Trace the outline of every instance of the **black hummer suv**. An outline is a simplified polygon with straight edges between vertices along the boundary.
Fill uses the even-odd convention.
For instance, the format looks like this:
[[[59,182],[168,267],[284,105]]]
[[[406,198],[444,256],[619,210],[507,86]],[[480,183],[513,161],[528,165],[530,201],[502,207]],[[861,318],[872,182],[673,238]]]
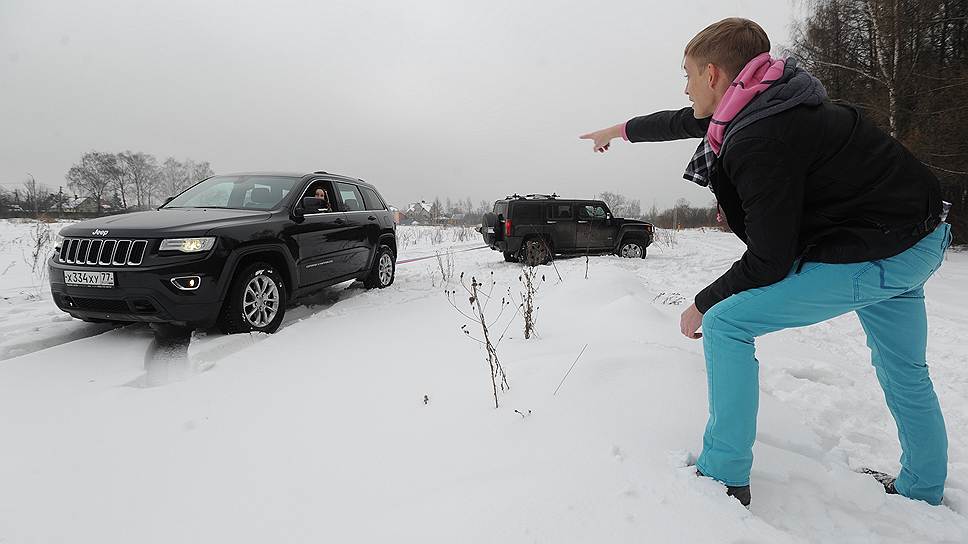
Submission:
[[[73,316],[87,321],[158,322],[206,328],[216,325],[227,333],[251,331],[275,332],[282,320],[288,301],[339,282],[360,278],[367,287],[387,288],[394,280],[396,256],[395,224],[382,197],[373,186],[358,179],[320,172],[308,174],[248,173],[209,177],[170,199],[157,210],[111,216],[77,223],[62,228],[49,264],[51,291],[56,305]]]
[[[654,226],[648,222],[614,217],[605,203],[599,200],[562,199],[555,195],[533,195],[520,196],[515,194],[495,202],[493,212],[483,215],[480,231],[486,244],[504,254],[505,260],[511,262],[522,260],[529,264],[540,264],[548,261],[555,255],[583,255],[593,253],[614,253],[623,257],[644,258],[654,237]]]

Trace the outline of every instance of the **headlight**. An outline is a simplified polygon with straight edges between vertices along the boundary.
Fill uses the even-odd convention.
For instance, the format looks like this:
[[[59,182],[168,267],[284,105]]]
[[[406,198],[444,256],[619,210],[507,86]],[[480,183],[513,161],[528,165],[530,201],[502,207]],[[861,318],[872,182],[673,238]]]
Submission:
[[[54,245],[55,249],[60,248],[65,238],[65,237],[60,234],[60,232],[59,232],[54,235],[53,240]]]
[[[160,246],[160,251],[180,251],[186,253],[195,253],[209,250],[214,246],[216,237],[202,237],[200,238],[190,238],[164,239]]]

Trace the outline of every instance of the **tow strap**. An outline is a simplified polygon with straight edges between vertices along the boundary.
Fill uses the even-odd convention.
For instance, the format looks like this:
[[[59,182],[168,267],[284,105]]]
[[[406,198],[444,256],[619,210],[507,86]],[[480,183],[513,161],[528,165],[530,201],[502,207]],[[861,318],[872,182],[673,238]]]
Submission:
[[[437,254],[423,257],[421,257],[402,260],[396,262],[397,265],[406,264],[419,261],[436,258],[440,256],[446,255],[446,253]],[[470,248],[456,251],[452,251],[449,253],[458,253],[477,250],[484,249],[488,249],[490,246],[482,246],[478,247]]]

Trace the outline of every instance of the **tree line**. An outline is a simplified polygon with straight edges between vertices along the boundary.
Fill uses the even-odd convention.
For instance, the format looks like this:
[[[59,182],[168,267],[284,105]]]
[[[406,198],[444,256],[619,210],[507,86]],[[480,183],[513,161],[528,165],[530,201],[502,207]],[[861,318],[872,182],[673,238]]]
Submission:
[[[940,178],[944,200],[954,203],[949,218],[957,242],[968,242],[968,132],[968,0],[807,0],[807,17],[796,25],[791,50],[825,86],[831,98],[844,100],[859,106],[868,117],[900,141]]]
[[[719,221],[715,204],[707,207],[694,207],[684,198],[678,199],[673,207],[660,211],[654,203],[651,209],[643,212],[640,201],[617,192],[603,191],[592,198],[605,202],[615,217],[646,220],[661,228],[674,229],[708,227],[726,228],[725,223]],[[453,222],[469,225],[479,225],[483,215],[492,209],[493,203],[482,200],[476,207],[470,198],[455,201],[450,198],[442,200],[437,196],[430,205],[429,219],[430,223]],[[460,218],[455,221],[449,221],[455,218]]]
[[[161,204],[167,196],[175,195],[190,185],[214,174],[209,162],[190,159],[180,160],[170,156],[162,162],[148,153],[127,151],[116,153],[92,151],[83,154],[79,161],[72,165],[65,176],[68,192],[61,184],[55,189],[38,181],[29,174],[21,186],[12,189],[0,188],[0,212],[13,210],[37,213],[75,210],[79,202],[90,198],[90,213],[99,214],[106,210],[119,212],[149,209]]]

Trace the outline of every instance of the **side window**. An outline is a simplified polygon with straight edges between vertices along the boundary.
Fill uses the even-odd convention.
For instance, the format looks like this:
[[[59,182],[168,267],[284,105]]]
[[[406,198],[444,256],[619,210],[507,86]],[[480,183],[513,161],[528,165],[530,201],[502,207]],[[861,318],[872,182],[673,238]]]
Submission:
[[[342,210],[347,212],[362,211],[364,208],[364,202],[361,193],[357,187],[349,183],[336,182],[335,187],[342,203]]]
[[[363,197],[366,210],[385,210],[386,208],[382,200],[376,192],[366,187],[360,187]]]
[[[560,221],[569,221],[574,219],[572,204],[552,204],[549,208],[550,219]]]
[[[511,212],[512,216],[512,220],[519,224],[531,224],[544,221],[544,205],[540,203],[530,202],[520,202],[514,204]]]
[[[303,194],[301,198],[316,198],[316,205],[315,209],[307,209],[305,213],[325,213],[335,211],[334,204],[333,190],[330,183],[325,181],[315,181],[309,185],[307,189]]]
[[[599,205],[583,205],[578,208],[578,218],[582,220],[604,220],[606,217],[606,212],[603,206]]]

